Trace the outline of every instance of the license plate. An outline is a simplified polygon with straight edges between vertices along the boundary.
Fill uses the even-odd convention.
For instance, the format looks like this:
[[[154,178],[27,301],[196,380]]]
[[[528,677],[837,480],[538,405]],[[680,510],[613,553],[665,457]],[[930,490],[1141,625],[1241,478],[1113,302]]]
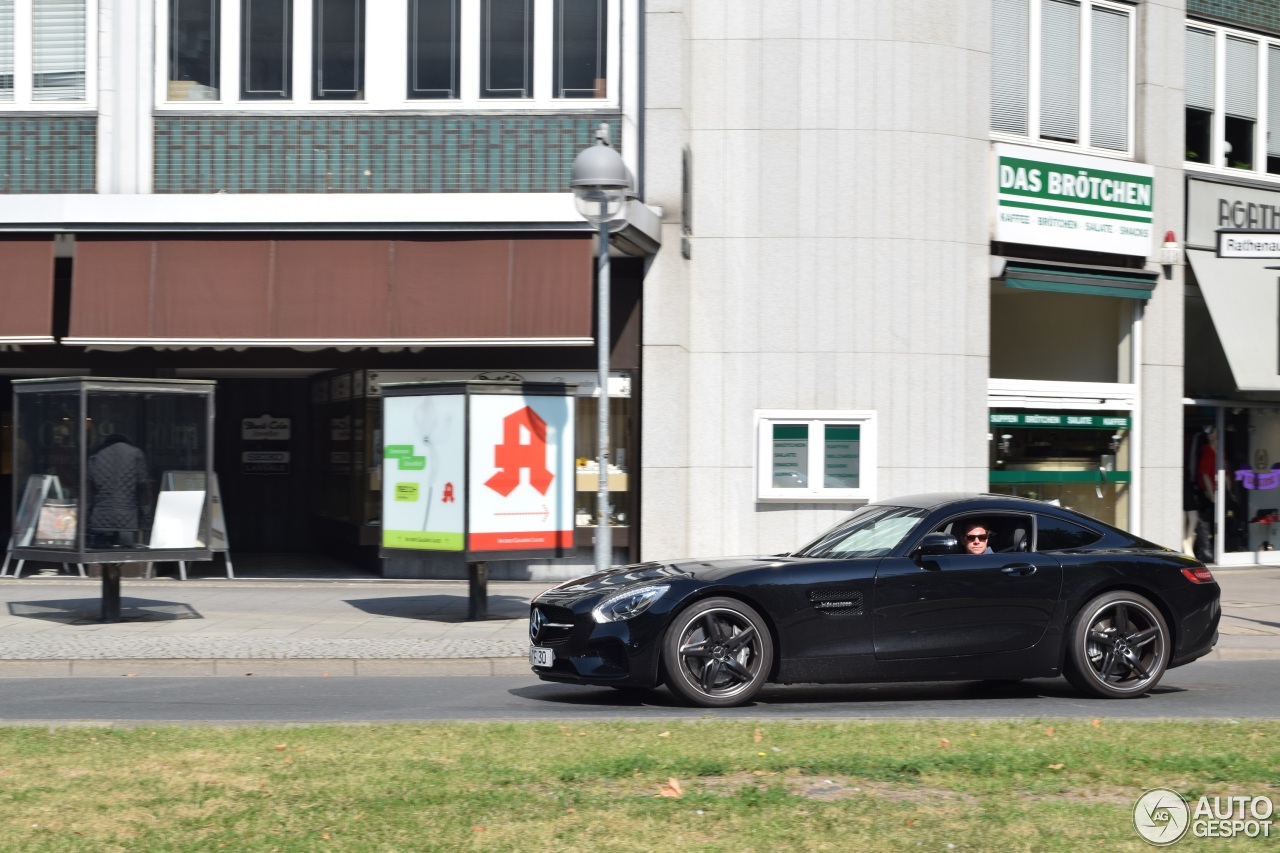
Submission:
[[[549,648],[530,647],[529,652],[529,660],[532,667],[553,667],[553,650]]]

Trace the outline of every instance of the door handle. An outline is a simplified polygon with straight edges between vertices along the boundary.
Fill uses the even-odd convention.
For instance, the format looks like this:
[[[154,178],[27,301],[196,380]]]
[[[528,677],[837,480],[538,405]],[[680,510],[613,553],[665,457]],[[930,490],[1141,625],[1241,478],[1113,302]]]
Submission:
[[[1029,564],[1016,564],[1001,568],[1001,572],[1008,575],[1017,576],[1029,576],[1036,572],[1036,566]]]

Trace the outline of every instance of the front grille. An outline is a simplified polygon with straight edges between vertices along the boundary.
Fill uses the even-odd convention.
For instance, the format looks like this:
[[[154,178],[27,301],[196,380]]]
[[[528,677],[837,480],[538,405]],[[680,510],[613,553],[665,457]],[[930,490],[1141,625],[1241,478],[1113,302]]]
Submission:
[[[818,611],[826,614],[839,616],[852,615],[858,616],[863,615],[863,594],[860,590],[832,588],[834,589],[814,590],[808,593],[809,600]]]
[[[573,630],[574,618],[573,612],[567,608],[549,605],[536,605],[531,612],[530,627],[530,640],[535,644],[541,646],[555,646],[567,642]]]

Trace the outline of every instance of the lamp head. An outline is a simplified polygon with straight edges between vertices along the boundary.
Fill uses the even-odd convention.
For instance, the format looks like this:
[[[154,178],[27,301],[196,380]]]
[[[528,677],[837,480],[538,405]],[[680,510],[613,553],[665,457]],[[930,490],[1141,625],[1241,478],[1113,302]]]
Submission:
[[[622,210],[632,186],[630,173],[618,152],[608,144],[607,134],[597,136],[598,143],[583,150],[575,158],[572,168],[570,186],[575,194],[575,204],[580,214],[593,225],[598,226],[617,217]]]

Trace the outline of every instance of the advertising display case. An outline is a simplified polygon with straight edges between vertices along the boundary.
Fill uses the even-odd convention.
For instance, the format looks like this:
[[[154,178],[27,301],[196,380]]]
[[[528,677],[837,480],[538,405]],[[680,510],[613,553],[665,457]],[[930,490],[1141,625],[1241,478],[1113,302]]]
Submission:
[[[199,485],[213,481],[212,438],[215,387],[212,381],[93,378],[14,380],[12,461],[14,517],[10,555],[18,559],[73,563],[120,563],[211,559],[209,526],[211,494]]]
[[[567,384],[537,382],[465,381],[387,384],[383,388],[383,509],[382,551],[455,553],[462,562],[566,556],[573,553],[575,488],[574,439],[574,387]]]

